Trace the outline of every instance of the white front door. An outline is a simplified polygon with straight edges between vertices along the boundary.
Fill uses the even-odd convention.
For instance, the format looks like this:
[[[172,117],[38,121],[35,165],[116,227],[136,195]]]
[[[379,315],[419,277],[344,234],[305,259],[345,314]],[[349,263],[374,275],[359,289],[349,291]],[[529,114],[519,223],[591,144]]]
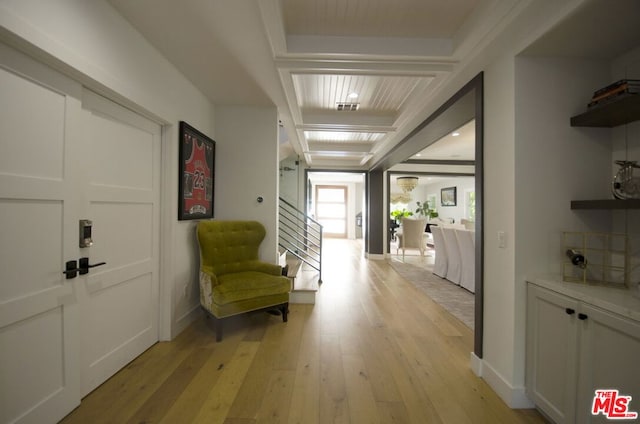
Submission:
[[[4,45],[0,45],[0,422],[57,422],[79,404],[81,397],[158,340],[158,283],[160,130],[158,126],[83,89],[81,85]],[[92,268],[88,274],[67,280],[63,274],[66,261],[89,257],[89,263],[106,262],[103,266]],[[82,218],[93,221],[93,247],[79,247],[79,222]]]
[[[93,222],[93,246],[83,250],[83,255],[90,258],[90,264],[105,263],[81,277],[80,300],[82,357],[81,380],[82,395],[87,394],[158,340],[159,277],[158,272],[159,238],[160,126],[89,91],[85,91],[82,98],[84,143],[83,148],[86,153],[83,193],[83,217]]]

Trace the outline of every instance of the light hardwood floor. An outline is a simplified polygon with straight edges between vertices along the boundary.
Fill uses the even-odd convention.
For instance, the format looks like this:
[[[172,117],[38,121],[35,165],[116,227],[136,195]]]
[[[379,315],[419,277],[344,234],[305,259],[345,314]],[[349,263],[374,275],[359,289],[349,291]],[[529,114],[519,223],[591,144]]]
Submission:
[[[546,423],[535,410],[510,410],[499,398],[469,367],[469,354],[472,347],[472,331],[398,275],[385,261],[368,261],[362,258],[360,243],[343,240],[326,240],[322,285],[315,305],[291,304],[288,323],[282,323],[281,318],[262,313],[230,319],[222,342],[216,343],[211,321],[201,317],[171,342],[158,343],[85,398],[80,406],[65,419],[63,423],[279,423]]]

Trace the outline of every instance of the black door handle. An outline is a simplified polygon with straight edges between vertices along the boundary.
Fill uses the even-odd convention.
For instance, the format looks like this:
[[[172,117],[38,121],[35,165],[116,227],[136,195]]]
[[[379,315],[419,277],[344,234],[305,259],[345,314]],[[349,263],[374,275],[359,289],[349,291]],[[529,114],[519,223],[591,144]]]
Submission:
[[[90,268],[101,266],[106,264],[106,262],[101,262],[94,264],[89,264],[89,257],[84,257],[79,259],[79,267],[78,265],[78,261],[74,260],[67,261],[65,264],[65,269],[62,273],[66,275],[66,279],[71,279],[76,278],[78,274],[83,275],[88,273]]]
[[[578,319],[581,320],[585,320],[589,317],[585,314],[581,313],[578,314]]]
[[[72,261],[67,261],[65,264],[65,269],[62,273],[66,275],[66,279],[72,279],[76,277],[79,270],[77,266],[77,261],[75,260],[70,260]]]
[[[575,314],[575,310],[571,308],[566,308],[565,310],[566,314],[571,315]]]
[[[94,264],[89,264],[89,259],[88,257],[84,257],[79,259],[79,274],[83,275],[88,273],[90,268],[101,266],[106,264],[106,262],[101,262]]]

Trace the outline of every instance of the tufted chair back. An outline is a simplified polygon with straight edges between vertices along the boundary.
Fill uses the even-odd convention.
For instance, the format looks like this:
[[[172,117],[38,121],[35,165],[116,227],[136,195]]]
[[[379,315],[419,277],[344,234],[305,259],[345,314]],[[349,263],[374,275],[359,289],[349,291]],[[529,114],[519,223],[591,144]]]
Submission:
[[[258,261],[259,257],[259,247],[265,236],[266,232],[264,226],[256,221],[200,221],[197,232],[201,255],[201,266],[203,270],[208,270],[218,276],[245,270],[248,263]]]

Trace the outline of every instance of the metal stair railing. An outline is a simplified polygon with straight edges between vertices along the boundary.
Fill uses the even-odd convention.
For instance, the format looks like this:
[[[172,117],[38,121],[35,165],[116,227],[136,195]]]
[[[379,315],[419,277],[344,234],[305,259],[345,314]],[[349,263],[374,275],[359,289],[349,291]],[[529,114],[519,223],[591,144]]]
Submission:
[[[279,200],[279,238],[278,242],[279,246],[318,272],[319,276],[318,284],[322,284],[322,250],[323,228],[321,224],[307,215],[290,203],[280,197]]]

